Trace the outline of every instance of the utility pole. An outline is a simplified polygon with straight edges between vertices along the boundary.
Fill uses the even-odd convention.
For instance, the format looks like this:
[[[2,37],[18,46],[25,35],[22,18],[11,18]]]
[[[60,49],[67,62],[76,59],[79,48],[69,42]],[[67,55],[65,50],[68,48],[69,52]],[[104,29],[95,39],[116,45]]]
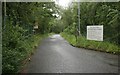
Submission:
[[[81,36],[80,27],[80,0],[78,0],[78,30],[79,36]]]
[[[5,21],[6,23],[6,0],[4,0],[4,28],[3,28],[4,30],[6,26]]]

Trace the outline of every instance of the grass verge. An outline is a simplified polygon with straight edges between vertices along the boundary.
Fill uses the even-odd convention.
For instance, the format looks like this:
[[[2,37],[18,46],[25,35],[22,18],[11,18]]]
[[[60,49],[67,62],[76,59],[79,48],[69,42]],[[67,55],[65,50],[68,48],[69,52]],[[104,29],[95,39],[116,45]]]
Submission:
[[[73,35],[62,32],[61,35],[63,37],[72,45],[76,47],[84,48],[92,50],[100,51],[114,54],[119,54],[120,52],[120,47],[118,45],[112,44],[113,43],[102,41],[104,42],[96,41],[88,40],[84,37],[78,37],[76,42],[76,37]]]
[[[18,41],[15,40],[16,44],[15,44],[14,48],[12,48],[7,46],[3,46],[3,55],[2,59],[3,57],[2,62],[3,62],[2,65],[2,70],[3,74],[6,73],[19,73],[24,66],[28,60],[29,57],[34,53],[36,48],[39,44],[42,39],[48,36],[48,34],[43,34],[45,35],[39,34],[34,34],[34,35],[27,37]],[[12,42],[14,42],[13,40]]]
[[[21,71],[23,71],[25,66],[27,65],[28,62],[29,62],[29,58],[31,58],[31,55],[33,55],[36,49],[40,43],[45,38],[51,35],[51,34],[44,34],[43,36],[42,34],[37,34],[31,37],[30,39],[23,42],[25,45],[24,46],[27,48],[27,50],[29,50],[27,53],[27,54],[25,54],[25,58],[23,59],[22,64],[20,67],[18,71],[18,73],[21,73]],[[27,42],[28,44],[26,44]],[[30,41],[31,40],[31,41]],[[29,42],[29,43],[28,42]],[[26,45],[26,46],[25,46]]]

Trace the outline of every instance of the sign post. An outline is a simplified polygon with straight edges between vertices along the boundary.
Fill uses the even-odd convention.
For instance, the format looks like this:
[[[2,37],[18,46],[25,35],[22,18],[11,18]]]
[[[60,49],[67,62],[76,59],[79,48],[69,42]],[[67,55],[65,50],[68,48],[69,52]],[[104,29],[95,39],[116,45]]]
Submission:
[[[103,25],[95,25],[93,26],[87,26],[87,39],[89,40],[102,41],[103,41]]]

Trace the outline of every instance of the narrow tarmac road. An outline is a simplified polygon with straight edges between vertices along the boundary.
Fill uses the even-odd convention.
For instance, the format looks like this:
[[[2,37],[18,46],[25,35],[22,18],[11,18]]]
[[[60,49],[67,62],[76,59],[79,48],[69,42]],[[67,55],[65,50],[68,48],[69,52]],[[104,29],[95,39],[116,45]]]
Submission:
[[[88,50],[80,48],[76,48],[72,46],[58,34],[57,34],[43,40],[35,53],[31,58],[31,60],[30,62],[26,68],[26,73],[117,73],[118,71],[118,57],[119,56],[106,53],[96,51]]]

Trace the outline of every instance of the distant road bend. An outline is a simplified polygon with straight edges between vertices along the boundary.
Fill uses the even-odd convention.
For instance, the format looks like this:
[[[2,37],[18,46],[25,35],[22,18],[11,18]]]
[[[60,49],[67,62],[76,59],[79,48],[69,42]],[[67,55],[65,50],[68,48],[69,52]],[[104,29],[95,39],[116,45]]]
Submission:
[[[94,51],[80,48],[77,48],[72,46],[58,34],[56,34],[43,40],[37,49],[37,50],[33,56],[32,55],[31,60],[30,62],[26,68],[24,72],[29,73],[117,73],[118,71],[118,57],[119,56],[106,53]]]

